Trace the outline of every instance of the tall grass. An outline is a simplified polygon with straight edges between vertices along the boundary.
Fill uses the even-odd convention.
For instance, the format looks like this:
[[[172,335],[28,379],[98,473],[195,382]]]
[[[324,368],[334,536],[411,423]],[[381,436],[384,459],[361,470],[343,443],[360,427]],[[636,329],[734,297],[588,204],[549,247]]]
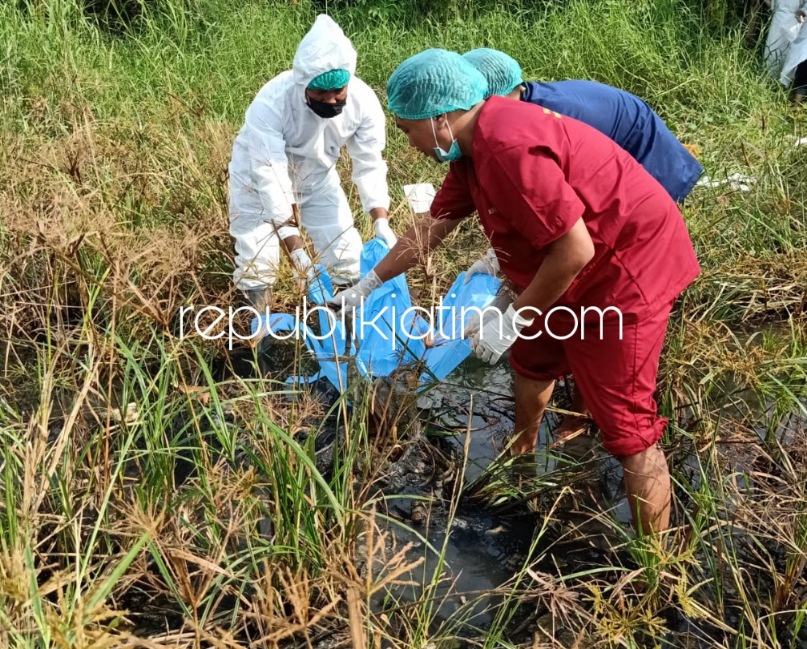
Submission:
[[[212,369],[224,354],[224,344],[179,337],[178,309],[185,304],[230,304],[231,243],[226,226],[226,169],[233,137],[251,98],[264,82],[287,66],[318,9],[313,3],[160,0],[143,4],[132,24],[103,25],[76,0],[21,0],[0,5],[0,319],[3,365],[0,386],[0,645],[12,647],[127,646],[148,635],[152,646],[321,646],[342,641],[353,646],[437,646],[473,626],[471,601],[445,625],[436,616],[446,575],[445,550],[421,538],[425,550],[396,546],[379,491],[401,454],[426,448],[408,402],[379,403],[379,393],[361,388],[326,408],[307,390],[264,379],[221,378]],[[358,74],[383,97],[386,79],[399,61],[425,47],[497,47],[519,58],[528,79],[591,78],[624,88],[647,99],[717,178],[737,171],[757,178],[750,191],[697,189],[683,210],[705,272],[681,301],[671,325],[659,393],[662,411],[674,421],[667,436],[676,482],[676,527],[663,546],[634,538],[586,494],[597,466],[564,468],[517,485],[499,465],[472,489],[444,491],[448,521],[470,504],[503,514],[530,509],[539,519],[531,554],[497,594],[499,602],[477,643],[492,646],[592,644],[753,647],[796,646],[804,623],[806,358],[805,148],[792,146],[803,133],[805,115],[788,111],[784,92],[766,77],[730,3],[609,0],[485,3],[360,2],[331,5],[359,53]],[[409,282],[425,303],[485,249],[482,235],[468,223]],[[399,186],[417,180],[440,181],[444,170],[416,156],[390,124],[388,154],[395,229],[402,231],[410,219]],[[587,542],[593,524],[608,543],[595,560],[563,563]],[[424,587],[414,603],[394,602],[395,587],[415,578]],[[279,303],[291,306],[297,298],[288,268],[280,277]],[[317,434],[334,436],[333,459],[323,465]],[[365,239],[372,232],[353,191],[350,199]],[[422,552],[435,553],[437,569],[423,575]]]

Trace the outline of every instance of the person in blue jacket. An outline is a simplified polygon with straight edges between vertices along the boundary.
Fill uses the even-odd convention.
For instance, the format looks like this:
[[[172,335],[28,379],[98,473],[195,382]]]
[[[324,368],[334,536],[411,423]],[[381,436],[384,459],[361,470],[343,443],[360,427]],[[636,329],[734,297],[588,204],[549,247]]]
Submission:
[[[690,192],[704,169],[645,101],[630,93],[595,81],[575,80],[552,82],[523,82],[521,66],[509,55],[491,48],[480,48],[468,52],[463,56],[488,80],[488,96],[499,95],[535,104],[588,124],[609,137],[634,157],[667,191],[676,202],[682,202]]]
[[[681,203],[691,191],[703,171],[703,167],[673,134],[662,120],[645,101],[630,93],[598,82],[583,80],[571,80],[555,82],[525,82],[518,62],[504,52],[489,48],[478,48],[463,55],[488,81],[487,97],[497,95],[538,105],[546,112],[554,112],[586,123],[610,138],[637,160],[652,177],[656,179],[676,202]],[[478,272],[498,276],[500,271],[495,250],[489,249],[483,258],[473,264],[466,273],[465,281]],[[587,424],[587,416],[565,416],[555,436],[558,440],[574,435]],[[575,392],[572,410],[578,413],[586,413],[587,409],[579,392]]]

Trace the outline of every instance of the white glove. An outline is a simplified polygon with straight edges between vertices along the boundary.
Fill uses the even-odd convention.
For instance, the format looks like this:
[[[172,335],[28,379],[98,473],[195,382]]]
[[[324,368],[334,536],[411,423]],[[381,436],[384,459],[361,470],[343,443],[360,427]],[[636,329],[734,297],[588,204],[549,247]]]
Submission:
[[[383,284],[374,270],[371,270],[363,279],[353,286],[342,290],[330,300],[326,302],[326,306],[330,309],[335,312],[337,318],[340,318],[343,312],[347,311],[351,316],[355,316],[355,310],[361,307],[364,299],[368,297],[374,290]]]
[[[293,271],[295,279],[299,282],[304,281],[300,278],[305,277],[305,281],[309,282],[313,280],[316,274],[316,270],[311,260],[303,248],[299,248],[291,252],[290,256],[293,266]]]
[[[472,350],[482,360],[492,365],[513,345],[518,335],[523,329],[532,324],[533,319],[528,319],[518,314],[511,303],[503,314],[500,310],[489,309],[482,311],[483,320],[480,327],[479,317],[475,312],[472,316],[467,329]]]
[[[390,227],[388,218],[379,218],[373,221],[375,235],[383,240],[391,250],[397,242],[397,238],[394,232]]]
[[[467,283],[474,274],[485,274],[497,277],[500,272],[500,268],[497,256],[494,250],[490,247],[481,259],[473,263],[466,272],[463,284]]]

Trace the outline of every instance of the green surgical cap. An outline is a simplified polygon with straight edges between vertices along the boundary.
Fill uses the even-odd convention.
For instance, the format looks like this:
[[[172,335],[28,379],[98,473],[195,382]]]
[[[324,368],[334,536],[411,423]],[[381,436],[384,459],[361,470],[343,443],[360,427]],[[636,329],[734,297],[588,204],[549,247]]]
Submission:
[[[388,80],[387,91],[389,110],[398,117],[411,120],[426,119],[452,111],[471,108],[485,98],[487,86],[484,76],[457,53],[441,49],[429,49],[413,56],[401,63]]]
[[[472,64],[487,79],[488,89],[486,97],[497,95],[504,96],[523,83],[522,72],[521,68],[517,61],[503,52],[489,48],[480,48],[464,53],[463,58]]]
[[[312,79],[307,88],[315,90],[323,90],[323,91],[339,89],[348,84],[350,77],[350,73],[344,69],[334,69],[320,74]]]

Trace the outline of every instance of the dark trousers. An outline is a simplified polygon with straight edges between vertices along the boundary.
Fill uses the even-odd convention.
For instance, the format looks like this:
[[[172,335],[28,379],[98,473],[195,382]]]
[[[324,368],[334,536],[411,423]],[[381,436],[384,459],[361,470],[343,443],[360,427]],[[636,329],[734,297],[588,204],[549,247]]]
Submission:
[[[807,60],[800,62],[796,69],[793,85],[793,91],[799,91],[803,92],[807,91]]]

